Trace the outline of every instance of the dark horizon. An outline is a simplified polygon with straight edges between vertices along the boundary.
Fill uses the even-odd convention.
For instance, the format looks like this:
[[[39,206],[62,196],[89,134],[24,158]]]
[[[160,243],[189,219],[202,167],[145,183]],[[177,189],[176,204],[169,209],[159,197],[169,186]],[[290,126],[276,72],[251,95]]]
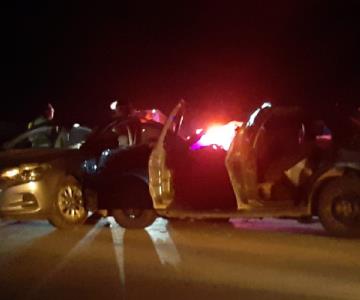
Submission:
[[[139,108],[160,107],[166,114],[179,99],[184,98],[189,104],[191,110],[209,113],[216,112],[221,116],[232,118],[246,114],[265,100],[283,104],[328,105],[339,101],[359,103],[359,52],[358,5],[356,1],[338,2],[331,4],[325,1],[277,1],[270,3],[258,1],[230,8],[218,5],[184,5],[175,7],[172,3],[166,5],[120,4],[113,6],[68,5],[53,3],[42,6],[17,0],[14,15],[9,16],[10,38],[15,40],[14,58],[8,61],[10,72],[15,71],[9,82],[4,97],[10,108],[2,111],[2,119],[27,120],[38,115],[38,104],[49,101],[55,105],[57,119],[68,121],[77,120],[91,123],[105,114],[111,99],[124,98],[131,100]]]

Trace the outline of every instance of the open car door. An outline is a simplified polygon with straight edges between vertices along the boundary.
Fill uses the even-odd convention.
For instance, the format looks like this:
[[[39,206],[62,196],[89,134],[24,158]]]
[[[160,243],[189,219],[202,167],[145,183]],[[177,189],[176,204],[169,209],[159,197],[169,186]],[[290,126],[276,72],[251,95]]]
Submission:
[[[150,191],[155,209],[160,210],[164,209],[184,215],[191,213],[216,213],[220,211],[233,212],[237,210],[236,201],[225,166],[226,150],[213,144],[202,146],[198,148],[191,147],[191,139],[185,140],[178,135],[179,130],[183,117],[184,102],[180,102],[174,109],[163,129],[162,133],[155,148],[150,156],[149,167],[149,181]]]
[[[182,123],[185,103],[182,99],[175,107],[170,114],[163,128],[159,138],[149,158],[149,188],[151,196],[153,200],[153,205],[155,209],[167,209],[174,199],[174,188],[172,180],[171,171],[166,164],[166,153],[164,144],[167,136],[170,132],[176,135],[178,132]]]
[[[232,185],[237,198],[238,209],[259,209],[268,207],[289,208],[299,205],[301,200],[301,187],[313,172],[310,168],[310,160],[315,148],[315,137],[311,140],[305,137],[304,115],[301,109],[294,107],[263,107],[255,112],[255,116],[251,116],[247,125],[238,131],[228,152],[226,162],[227,168]]]

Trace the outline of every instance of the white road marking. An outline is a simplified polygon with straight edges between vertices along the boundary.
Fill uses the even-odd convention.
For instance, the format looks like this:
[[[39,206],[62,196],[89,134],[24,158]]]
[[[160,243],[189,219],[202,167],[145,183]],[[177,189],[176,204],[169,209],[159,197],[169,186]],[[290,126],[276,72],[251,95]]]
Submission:
[[[125,295],[125,279],[124,258],[124,235],[125,229],[124,229],[117,224],[113,217],[108,217],[107,220],[109,221],[113,242],[115,254],[115,256],[119,271],[120,282],[121,284],[122,294]]]
[[[149,234],[161,263],[162,264],[169,264],[176,268],[180,263],[181,259],[175,244],[172,239],[167,230],[166,226],[168,221],[162,218],[158,218],[152,225],[146,228],[146,230]]]

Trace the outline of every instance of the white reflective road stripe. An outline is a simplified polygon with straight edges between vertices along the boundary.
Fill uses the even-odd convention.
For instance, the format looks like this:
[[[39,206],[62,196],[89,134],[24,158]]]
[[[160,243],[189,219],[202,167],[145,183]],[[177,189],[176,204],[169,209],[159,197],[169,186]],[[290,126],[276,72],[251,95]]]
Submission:
[[[115,256],[117,264],[119,270],[119,274],[121,286],[122,295],[125,295],[125,279],[124,258],[124,235],[125,229],[124,229],[117,224],[113,217],[108,217],[107,219],[109,222],[113,241]]]
[[[181,261],[181,259],[175,244],[172,239],[167,230],[166,226],[168,221],[162,218],[158,218],[151,226],[146,228],[146,230],[149,234],[153,243],[161,264],[169,264],[176,268]]]

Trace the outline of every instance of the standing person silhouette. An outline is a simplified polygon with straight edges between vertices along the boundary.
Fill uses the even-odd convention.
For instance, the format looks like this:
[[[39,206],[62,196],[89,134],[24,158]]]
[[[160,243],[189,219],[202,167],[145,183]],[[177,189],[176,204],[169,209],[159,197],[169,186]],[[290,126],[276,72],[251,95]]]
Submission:
[[[41,126],[50,125],[54,118],[54,114],[55,112],[54,108],[51,103],[48,103],[42,107],[41,111],[41,115],[39,116],[28,124],[28,129],[33,129]]]
[[[42,131],[30,136],[29,139],[31,143],[31,148],[46,148],[53,147],[56,139],[58,128],[54,127],[46,131]],[[51,103],[47,103],[47,104],[43,106],[41,111],[41,115],[39,116],[28,124],[28,130],[34,130],[38,128],[52,126],[55,111]]]

